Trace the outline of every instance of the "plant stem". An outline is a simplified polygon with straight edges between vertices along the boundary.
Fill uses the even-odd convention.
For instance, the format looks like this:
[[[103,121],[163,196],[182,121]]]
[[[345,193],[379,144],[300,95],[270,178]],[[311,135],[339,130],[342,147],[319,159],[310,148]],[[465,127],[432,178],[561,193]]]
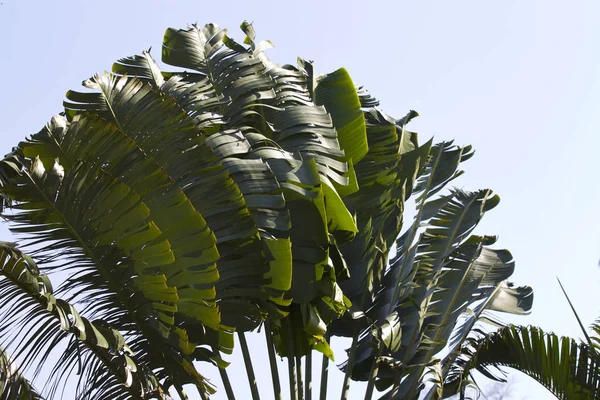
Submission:
[[[310,350],[306,356],[305,373],[305,400],[311,400],[312,398],[312,349],[308,349]]]
[[[351,373],[354,365],[357,347],[358,338],[360,329],[356,326],[355,331],[353,336],[352,343],[348,360],[346,365],[346,369],[343,384],[342,391],[341,400],[347,400],[349,392]]]
[[[383,345],[380,343],[377,350],[377,354],[372,363],[371,368],[369,379],[367,387],[365,394],[365,400],[371,400],[373,394],[375,381],[378,374],[379,366],[379,360],[382,355],[383,351]]]
[[[285,323],[286,321],[286,326],[289,331],[287,335],[288,340],[287,347],[288,352],[287,356],[288,360],[289,385],[290,391],[290,400],[298,400],[297,382],[295,365],[294,364],[294,344],[293,335],[292,322],[290,317],[287,317]]]
[[[253,400],[259,400],[260,398],[258,389],[256,379],[252,365],[247,342],[245,336],[243,332],[239,331],[238,334],[245,364],[248,377],[248,381],[250,386],[251,391]]]
[[[219,370],[222,380],[223,384],[228,400],[235,400],[235,398],[231,384],[230,379],[229,381],[228,375],[225,368],[219,368]]]
[[[282,400],[281,384],[280,383],[278,370],[271,328],[270,320],[266,320],[264,329],[266,338],[271,371],[273,385],[274,395],[274,400]]]
[[[299,354],[296,357],[296,368],[298,392],[298,396],[299,400],[304,400],[303,380],[302,375],[302,358]]]
[[[294,400],[298,400],[297,394],[296,377],[295,367],[294,362],[294,358],[289,356],[288,357],[288,369],[289,379],[290,395],[290,399]]]
[[[206,391],[202,390],[199,390],[199,393],[202,400],[209,400],[209,396]]]
[[[324,354],[323,354],[321,374],[320,385],[320,400],[326,400],[327,396],[328,371],[329,365],[329,358]],[[325,339],[329,342],[330,337],[328,334]]]
[[[178,394],[181,400],[189,400],[187,396],[183,390],[183,388],[181,385],[177,384],[175,384],[174,387],[175,387]]]
[[[349,389],[352,371],[353,370],[356,357],[356,353],[358,345],[358,338],[361,331],[360,325],[357,320],[354,330],[350,352],[346,366],[346,369],[343,384],[342,391],[341,400],[347,400],[349,392]],[[360,309],[365,310],[367,302],[368,297],[371,293],[365,287],[361,300],[360,305],[361,303]]]

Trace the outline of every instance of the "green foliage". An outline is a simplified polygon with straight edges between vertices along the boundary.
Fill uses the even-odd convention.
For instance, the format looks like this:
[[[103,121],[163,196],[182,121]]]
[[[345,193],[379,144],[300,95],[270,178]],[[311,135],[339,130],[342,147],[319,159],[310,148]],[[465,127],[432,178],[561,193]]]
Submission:
[[[462,172],[459,167],[473,155],[472,149],[447,142],[418,144],[417,134],[405,128],[418,114],[413,111],[398,120],[380,111],[377,100],[355,85],[345,68],[318,77],[311,62],[299,59],[297,66],[275,64],[264,54],[271,42],[257,42],[253,26],[243,22],[244,43],[238,43],[216,24],[165,31],[161,60],[176,72],[164,71],[147,52],[116,61],[111,71],[84,80],[85,91],[68,91],[64,111],[0,162],[0,193],[4,204],[3,215],[28,256],[11,244],[1,244],[0,295],[8,299],[0,308],[9,318],[0,322],[0,339],[19,360],[45,360],[54,345],[70,337],[59,366],[51,373],[50,398],[76,367],[81,377],[77,395],[82,398],[165,398],[172,387],[184,398],[183,385],[193,385],[204,399],[214,391],[198,371],[211,365],[219,367],[226,390],[230,391],[223,358],[233,350],[233,336],[264,327],[270,348],[289,360],[292,397],[302,392],[301,359],[316,350],[333,359],[328,342],[335,335],[354,338],[347,362],[343,363],[348,379],[369,380],[369,389],[389,390],[385,397],[416,399],[429,383],[428,399],[462,390],[456,379],[472,368],[458,356],[473,344],[473,327],[492,318],[490,312],[529,313],[533,298],[531,287],[516,287],[506,281],[515,270],[510,252],[492,248],[496,238],[472,234],[484,214],[498,205],[499,197],[487,189],[472,192],[447,188]],[[402,229],[406,203],[414,194],[415,218],[408,228]],[[69,275],[54,294],[46,274],[59,271]],[[31,387],[5,373],[0,382]],[[249,378],[254,373],[244,346]],[[28,326],[26,340],[14,339]]]
[[[14,363],[7,354],[4,349],[0,348],[0,393],[3,399],[36,400],[44,400],[27,379],[22,376]]]
[[[526,373],[543,385],[559,399],[596,399],[600,394],[600,359],[597,353],[587,345],[566,337],[559,337],[552,333],[547,333],[536,327],[509,326],[488,334],[482,334],[467,341],[463,346],[448,376],[448,381],[443,390],[449,394],[456,393],[461,386],[465,386],[468,381],[466,378],[471,369],[476,369],[491,379],[505,381],[502,377],[493,373],[491,367],[508,366]]]
[[[71,333],[73,339],[62,356],[53,374],[56,378],[60,378],[64,372],[78,363],[82,369],[78,372],[86,378],[78,389],[80,398],[115,396],[112,398],[135,396],[142,394],[149,397],[161,390],[156,377],[133,358],[133,353],[119,332],[98,321],[92,322],[80,316],[73,306],[67,302],[54,296],[53,289],[49,279],[45,274],[41,274],[37,266],[31,258],[23,254],[10,243],[0,242],[0,272],[6,279],[0,281],[0,292],[3,298],[10,300],[3,307],[5,312],[2,316],[3,328],[21,329],[28,325],[33,328],[21,342],[19,352],[41,353],[49,343],[56,344]],[[6,354],[2,350],[1,366],[7,385],[1,392],[9,398],[16,392],[21,393],[29,398],[40,398],[30,385],[19,373]],[[50,393],[54,393],[60,382],[55,380]],[[22,312],[27,312],[29,318],[23,319]]]

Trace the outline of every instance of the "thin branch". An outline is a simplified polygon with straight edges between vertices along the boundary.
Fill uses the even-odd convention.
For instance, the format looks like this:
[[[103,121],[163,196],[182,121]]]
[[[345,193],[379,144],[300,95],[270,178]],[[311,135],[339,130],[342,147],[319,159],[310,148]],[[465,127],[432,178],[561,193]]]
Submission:
[[[228,400],[235,400],[235,398],[233,390],[225,368],[218,368]]]
[[[298,396],[299,400],[304,400],[304,396],[302,370],[302,357],[298,354],[296,357],[296,363],[297,385],[298,389],[297,387]]]
[[[271,325],[269,320],[266,320],[264,329],[267,345],[270,364],[273,385],[274,395],[274,400],[282,400],[281,384],[280,383],[277,363],[271,329]]]
[[[320,400],[327,400],[327,391],[328,375],[329,363],[329,359],[324,353],[323,355],[321,372],[320,387]],[[326,336],[326,340],[329,342],[330,338],[329,334]]]
[[[256,378],[254,372],[247,342],[245,336],[243,332],[239,331],[238,334],[245,364],[248,377],[248,381],[250,386],[251,391],[253,400],[259,400],[260,398]]]
[[[181,400],[189,400],[189,399],[183,389],[183,387],[178,384],[175,384],[174,386]],[[200,390],[199,391],[200,393]]]
[[[305,400],[312,400],[312,349],[309,349],[309,351],[307,355],[306,354],[305,375]]]
[[[292,323],[290,318],[286,318],[286,324],[289,331],[287,336],[288,340],[287,346],[288,348],[288,355],[287,353],[288,363],[289,384],[290,392],[290,400],[298,400],[297,381],[296,374],[296,370],[294,360],[294,349],[293,332]]]
[[[367,387],[365,394],[365,400],[371,400],[374,390],[375,381],[379,371],[379,360],[382,355],[383,351],[383,345],[384,344],[380,343],[377,350],[377,354],[371,366],[371,369]]]
[[[346,369],[342,389],[341,400],[347,400],[349,392],[350,382],[351,375],[355,360],[357,348],[359,332],[360,328],[356,327],[355,332],[353,336],[352,343],[348,360],[346,365]]]
[[[319,400],[327,400],[327,381],[329,377],[329,358],[323,353],[323,361],[321,364],[321,391],[319,395]],[[328,332],[325,338],[328,344],[331,337]]]

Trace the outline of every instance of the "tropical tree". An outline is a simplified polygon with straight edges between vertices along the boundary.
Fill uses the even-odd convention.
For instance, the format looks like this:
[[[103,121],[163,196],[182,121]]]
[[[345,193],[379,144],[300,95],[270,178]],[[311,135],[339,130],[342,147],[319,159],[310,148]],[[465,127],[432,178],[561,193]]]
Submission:
[[[354,84],[345,68],[318,77],[311,62],[299,60],[296,66],[275,64],[264,55],[271,42],[257,42],[252,24],[243,23],[244,44],[237,42],[215,24],[165,31],[161,60],[174,71],[163,71],[148,52],[116,61],[111,71],[84,80],[85,91],[68,91],[63,112],[17,146],[0,163],[0,193],[3,199],[3,216],[20,243],[0,243],[0,339],[3,346],[0,385],[6,398],[39,398],[27,379],[47,370],[48,382],[41,392],[44,398],[55,398],[71,374],[78,374],[77,397],[110,399],[187,397],[184,391],[195,390],[205,399],[216,390],[201,374],[206,368],[219,368],[226,396],[235,398],[226,369],[236,334],[241,345],[253,398],[259,396],[245,334],[262,328],[268,345],[275,397],[282,398],[275,354],[288,359],[291,398],[311,398],[310,374],[313,350],[323,353],[321,399],[326,398],[331,337],[351,337],[342,398],[347,398],[350,379],[368,381],[366,398],[371,398],[375,387],[387,398],[418,398],[439,398],[463,391],[470,368],[498,363],[514,366],[530,353],[505,361],[497,342],[517,342],[511,327],[478,341],[479,323],[493,320],[492,312],[529,313],[533,298],[531,287],[516,287],[507,281],[515,267],[509,251],[491,248],[496,238],[472,234],[484,213],[498,205],[499,197],[486,189],[472,192],[445,187],[462,173],[459,166],[473,155],[472,149],[447,142],[418,144],[417,135],[405,127],[418,113],[413,112],[398,120],[379,110],[377,100]],[[580,378],[569,359],[561,359],[561,385]],[[415,204],[415,217],[408,227],[402,226],[405,204]],[[49,278],[67,276],[55,290]],[[587,380],[569,390],[589,390]],[[579,367],[593,357],[581,353]],[[48,360],[59,350],[58,362]]]

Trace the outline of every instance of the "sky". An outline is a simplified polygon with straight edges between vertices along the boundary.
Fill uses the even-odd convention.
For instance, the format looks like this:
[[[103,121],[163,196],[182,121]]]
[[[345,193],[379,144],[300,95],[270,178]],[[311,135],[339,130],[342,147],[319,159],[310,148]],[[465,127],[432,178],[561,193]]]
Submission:
[[[3,0],[0,6],[0,76],[4,76],[0,92],[0,153],[5,154],[25,136],[38,131],[61,108],[66,90],[79,88],[82,80],[109,68],[116,59],[135,54],[152,46],[157,59],[166,27],[184,28],[188,24],[214,22],[229,29],[234,38],[244,39],[237,26],[244,20],[253,21],[259,39],[269,39],[277,46],[268,55],[279,63],[295,63],[296,57],[315,60],[315,69],[323,74],[345,66],[357,85],[362,85],[381,101],[382,110],[399,118],[412,108],[421,114],[409,128],[418,132],[423,143],[433,135],[437,141],[454,139],[457,144],[473,144],[476,156],[463,165],[467,174],[456,184],[465,189],[491,188],[503,198],[499,206],[485,216],[476,233],[500,235],[497,247],[510,249],[516,261],[515,283],[531,285],[535,291],[534,311],[527,317],[504,318],[510,322],[542,326],[545,330],[578,338],[583,336],[555,279],[559,276],[586,326],[600,315],[600,230],[599,140],[600,118],[600,58],[598,50],[600,2],[594,1],[404,1],[239,1],[219,2],[170,0],[119,1]],[[541,388],[519,376],[511,380],[518,398],[554,398]],[[270,388],[265,349],[254,358],[258,364],[258,380],[266,394]],[[248,394],[240,358],[231,370],[237,392]],[[331,398],[338,398],[340,373],[331,378]],[[343,360],[344,343],[334,344],[338,363]],[[261,335],[250,340],[253,346],[264,346]],[[359,386],[350,393],[356,399],[363,397]],[[2,239],[7,239],[7,229],[1,228]]]

